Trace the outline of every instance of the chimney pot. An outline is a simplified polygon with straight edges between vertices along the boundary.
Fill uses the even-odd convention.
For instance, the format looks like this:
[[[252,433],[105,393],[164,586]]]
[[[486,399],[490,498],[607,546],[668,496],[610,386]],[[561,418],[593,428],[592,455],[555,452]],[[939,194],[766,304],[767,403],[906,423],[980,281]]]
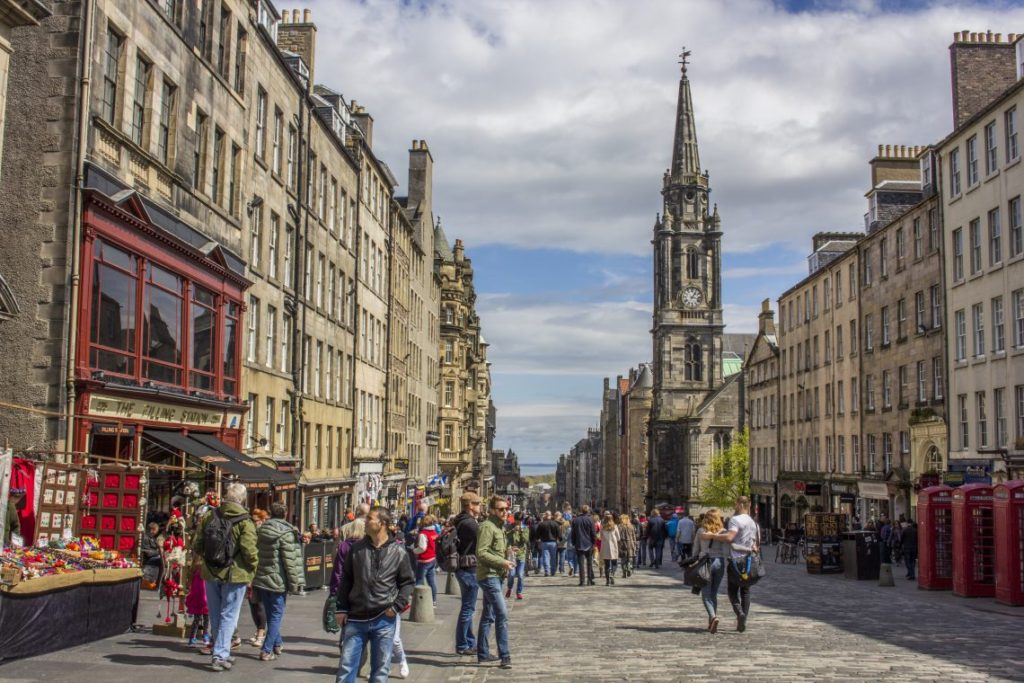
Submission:
[[[311,23],[311,10],[309,9],[304,9],[303,12],[303,22],[306,23]]]
[[[877,156],[882,157],[883,155],[884,145],[880,144],[878,146]]]
[[[995,42],[997,43],[1001,43],[1002,41],[1002,34],[1000,33],[996,33],[995,36]]]
[[[986,34],[986,38],[987,42],[993,42],[993,32],[989,29]]]
[[[887,157],[891,156],[891,145],[887,144],[886,146],[885,144],[885,154]]]
[[[907,146],[903,145],[901,145],[901,152],[900,156],[904,158],[908,157],[907,156]]]

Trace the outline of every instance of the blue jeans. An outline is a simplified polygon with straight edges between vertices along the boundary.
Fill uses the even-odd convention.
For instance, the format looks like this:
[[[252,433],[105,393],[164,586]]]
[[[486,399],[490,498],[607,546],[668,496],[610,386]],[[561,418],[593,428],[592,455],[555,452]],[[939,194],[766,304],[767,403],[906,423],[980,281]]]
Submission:
[[[906,578],[911,579],[915,578],[915,573],[917,557],[916,548],[913,552],[904,550],[904,559],[907,571]]]
[[[651,555],[650,559],[652,567],[660,566],[662,562],[664,543],[664,539],[651,541]]]
[[[552,541],[542,542],[542,565],[545,575],[550,575],[555,573],[556,568],[557,546],[556,542]]]
[[[206,581],[206,587],[211,629],[214,635],[213,650],[212,655],[214,659],[226,660],[230,655],[230,645],[237,623],[240,610],[245,599],[247,584],[243,583],[229,583],[218,581]]]
[[[568,545],[565,549],[564,557],[565,561],[569,566],[571,570],[575,571],[578,565],[576,555],[575,549]]]
[[[436,603],[437,594],[436,577],[436,560],[431,560],[428,562],[417,562],[416,571],[416,585],[422,585],[425,583],[430,586],[432,594],[432,601]]]
[[[267,619],[267,628],[262,650],[266,653],[271,653],[274,647],[284,646],[281,636],[281,627],[285,610],[287,594],[283,592],[279,593],[261,590],[260,593]]]
[[[369,678],[370,683],[387,683],[392,657],[397,618],[389,618],[383,615],[369,621],[348,621],[343,629],[342,642],[342,650],[336,683],[356,683],[364,646],[368,640],[370,646],[371,672]]]
[[[721,583],[725,573],[725,563],[723,558],[712,558],[710,563],[711,575],[711,581],[701,589],[701,595],[706,610],[710,618],[717,616],[718,595]]]
[[[510,653],[508,641],[508,616],[507,607],[502,594],[502,583],[500,578],[491,576],[478,582],[483,594],[483,609],[478,629],[477,646],[478,659],[484,659],[490,656],[489,645],[490,626],[494,623],[496,630],[496,637],[499,656],[504,659],[510,657]]]
[[[518,587],[516,592],[520,595],[523,591],[524,578],[526,561],[525,558],[520,560],[516,560],[516,567],[509,573],[508,580],[508,590],[512,589],[516,579],[518,578]]]
[[[566,548],[562,547],[563,548],[557,548],[557,569],[559,573],[564,573],[565,569],[565,558]]]
[[[461,606],[456,626],[455,643],[456,650],[471,650],[476,648],[476,639],[473,633],[473,619],[479,588],[474,569],[459,569],[455,575],[460,587],[461,597]]]
[[[641,539],[638,544],[637,566],[645,566],[647,558],[647,539]]]

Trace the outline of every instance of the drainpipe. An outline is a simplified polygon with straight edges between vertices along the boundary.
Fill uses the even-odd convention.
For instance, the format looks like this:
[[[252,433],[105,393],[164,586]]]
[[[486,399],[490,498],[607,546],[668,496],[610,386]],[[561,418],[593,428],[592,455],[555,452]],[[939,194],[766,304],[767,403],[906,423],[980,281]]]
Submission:
[[[88,130],[92,64],[91,58],[94,35],[90,12],[93,3],[87,0],[81,3],[81,24],[84,28],[84,36],[79,53],[79,83],[77,103],[78,128],[75,142],[75,174],[69,211],[71,215],[71,233],[67,247],[70,256],[71,266],[69,277],[69,294],[65,301],[65,337],[67,344],[64,361],[66,398],[65,411],[64,458],[68,459],[74,447],[75,408],[76,398],[75,375],[77,333],[79,322],[78,302],[81,273],[81,241],[83,217],[82,197]]]

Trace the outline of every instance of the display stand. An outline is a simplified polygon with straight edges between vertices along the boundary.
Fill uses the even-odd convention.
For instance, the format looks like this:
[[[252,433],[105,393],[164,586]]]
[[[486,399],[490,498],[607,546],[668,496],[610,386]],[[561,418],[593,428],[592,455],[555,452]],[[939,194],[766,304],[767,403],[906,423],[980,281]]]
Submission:
[[[808,573],[816,574],[843,573],[842,552],[842,534],[845,530],[845,515],[837,513],[808,513],[805,517],[805,536],[807,547],[806,565]]]

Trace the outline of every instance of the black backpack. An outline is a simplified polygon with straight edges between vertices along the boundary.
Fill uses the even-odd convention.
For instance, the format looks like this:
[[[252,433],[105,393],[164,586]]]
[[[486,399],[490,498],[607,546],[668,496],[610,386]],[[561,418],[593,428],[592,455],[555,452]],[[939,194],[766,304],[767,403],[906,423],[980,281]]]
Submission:
[[[435,546],[435,554],[438,566],[445,571],[455,571],[459,569],[458,536],[456,527],[451,527],[444,532],[437,540]]]
[[[203,558],[207,565],[215,569],[221,569],[229,567],[233,562],[236,552],[236,542],[233,532],[234,525],[249,518],[248,513],[231,517],[225,517],[221,508],[217,508],[207,520],[203,530]]]

